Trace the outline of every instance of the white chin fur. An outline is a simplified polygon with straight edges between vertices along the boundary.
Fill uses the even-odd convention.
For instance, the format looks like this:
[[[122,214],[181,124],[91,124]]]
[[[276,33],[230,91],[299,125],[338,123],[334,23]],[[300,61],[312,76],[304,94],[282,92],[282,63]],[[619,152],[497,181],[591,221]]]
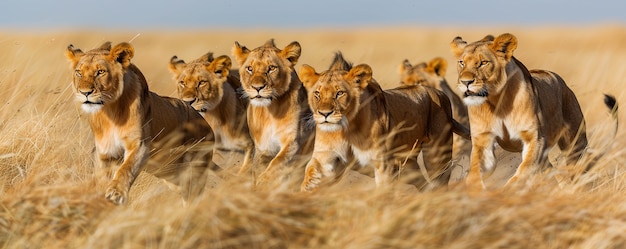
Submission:
[[[468,106],[479,105],[483,104],[486,100],[486,98],[485,97],[477,96],[469,96],[463,98],[463,102]]]
[[[342,126],[338,124],[326,123],[320,123],[322,124],[318,124],[318,128],[319,127],[321,131],[328,132],[333,132],[338,131],[342,129]]]
[[[101,110],[101,109],[103,105],[99,104],[82,104],[81,106],[83,111],[86,113],[95,113]]]
[[[262,107],[266,107],[270,105],[271,103],[271,99],[265,98],[254,98],[250,100],[250,104],[254,105],[255,106]]]

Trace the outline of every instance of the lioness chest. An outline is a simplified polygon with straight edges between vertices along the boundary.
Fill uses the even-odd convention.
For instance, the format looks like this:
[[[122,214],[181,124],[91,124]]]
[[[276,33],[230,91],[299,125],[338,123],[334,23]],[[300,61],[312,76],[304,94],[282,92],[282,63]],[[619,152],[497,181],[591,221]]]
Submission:
[[[108,127],[97,130],[94,130],[96,146],[97,151],[99,155],[106,156],[114,159],[118,159],[124,156],[125,150],[124,142],[120,133],[119,129],[115,127]]]
[[[267,154],[277,154],[287,143],[296,142],[296,134],[298,130],[298,120],[291,120],[288,118],[278,118],[273,116],[262,107],[249,107],[248,123],[249,125],[250,133],[254,141],[256,150],[264,152]]]
[[[525,132],[537,133],[536,129],[530,124],[535,122],[530,120],[526,120],[526,122],[520,121],[520,119],[513,116],[512,117],[496,118],[493,123],[492,130],[491,130],[500,146],[509,151],[521,152],[523,148],[523,144],[522,133]]]

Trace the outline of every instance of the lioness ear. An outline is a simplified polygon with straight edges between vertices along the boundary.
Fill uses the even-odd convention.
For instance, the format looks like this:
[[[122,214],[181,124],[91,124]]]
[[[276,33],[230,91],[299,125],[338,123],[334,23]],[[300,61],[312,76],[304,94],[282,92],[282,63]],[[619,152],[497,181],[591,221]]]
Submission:
[[[240,66],[244,63],[248,56],[251,51],[246,47],[244,46],[242,46],[236,41],[233,47],[232,52],[237,62]]]
[[[306,64],[301,66],[299,72],[298,71],[298,76],[303,83],[304,87],[307,89],[311,89],[315,84],[319,78],[320,74],[316,73],[314,68]]]
[[[486,35],[482,40],[481,38],[480,42],[485,42],[494,41],[494,39],[495,39],[493,35]]]
[[[204,55],[197,59],[197,61],[206,62],[212,62],[214,60],[213,53],[211,52],[209,52],[205,54]]]
[[[104,50],[110,51],[112,46],[111,42],[109,41],[108,41],[104,43],[97,49]]]
[[[75,48],[71,43],[67,48],[66,53],[65,53],[67,58],[69,59],[71,63],[71,67],[74,68],[80,59],[84,54],[85,53],[81,50],[77,48]]]
[[[122,42],[111,49],[110,55],[110,59],[114,60],[120,63],[121,63],[123,68],[127,68],[130,64],[130,60],[133,58],[134,54],[134,49],[132,45],[126,42]]]
[[[345,77],[346,80],[351,84],[362,89],[365,89],[370,81],[371,81],[373,72],[370,66],[366,64],[360,64],[351,69]]]
[[[285,47],[281,52],[281,56],[291,62],[291,67],[293,67],[297,62],[301,54],[301,47],[300,45],[296,40]]]
[[[184,60],[180,59],[175,55],[170,59],[169,67],[170,71],[176,75],[180,74],[185,64],[186,64]]]
[[[399,68],[399,72],[400,74],[404,74],[407,71],[412,68],[412,66],[409,61],[408,59],[405,59],[402,63]]]
[[[467,44],[467,42],[463,41],[463,39],[459,36],[458,36],[454,38],[450,45],[451,49],[452,52],[455,57],[460,57],[463,52],[465,47]]]
[[[428,70],[432,70],[436,75],[444,77],[447,69],[447,61],[444,59],[440,57],[436,57],[429,62],[427,66]]]
[[[217,75],[223,77],[227,77],[229,73],[230,67],[231,69],[232,63],[230,57],[226,56],[227,55],[222,55],[212,61],[210,65],[207,66],[207,69],[210,73],[211,71],[213,72]]]
[[[507,33],[506,33],[499,36],[494,40],[492,45],[491,48],[498,56],[502,56],[506,61],[510,60],[513,54],[513,51],[516,49],[517,45],[517,39],[514,35]]]

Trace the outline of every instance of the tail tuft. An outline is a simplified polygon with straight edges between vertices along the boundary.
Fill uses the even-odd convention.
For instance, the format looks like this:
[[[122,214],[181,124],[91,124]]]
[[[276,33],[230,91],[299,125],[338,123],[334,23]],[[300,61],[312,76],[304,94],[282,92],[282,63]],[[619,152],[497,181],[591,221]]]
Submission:
[[[605,105],[610,109],[612,113],[614,113],[616,112],[618,107],[617,105],[616,98],[613,96],[608,94],[604,94],[605,97],[604,100]]]

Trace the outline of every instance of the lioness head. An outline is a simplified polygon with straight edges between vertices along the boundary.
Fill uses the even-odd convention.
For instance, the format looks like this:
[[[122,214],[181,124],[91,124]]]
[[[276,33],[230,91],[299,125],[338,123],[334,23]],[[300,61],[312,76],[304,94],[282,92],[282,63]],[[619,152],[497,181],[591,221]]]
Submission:
[[[177,83],[178,97],[188,103],[203,116],[206,111],[214,109],[222,100],[224,93],[223,85],[226,81],[232,64],[230,59],[226,54],[214,59],[212,53],[208,53],[189,63],[185,63],[185,61],[175,56],[171,58],[169,66],[170,70],[174,75],[174,78]]]
[[[73,72],[73,84],[76,100],[80,103],[83,110],[88,113],[93,113],[98,111],[107,103],[116,101],[122,94],[123,90],[123,80],[124,70],[130,66],[130,60],[134,54],[134,48],[128,43],[120,43],[112,48],[110,42],[106,42],[98,48],[89,51],[85,53],[71,45],[67,46],[66,56],[70,61]]]
[[[447,68],[447,63],[442,57],[437,57],[427,63],[420,63],[413,66],[408,60],[404,60],[400,67],[399,71],[401,76],[401,83],[404,85],[420,85],[427,86],[435,88],[439,88],[439,85],[445,76]]]
[[[468,44],[460,37],[456,37],[451,43],[451,49],[453,54],[457,57],[458,79],[459,87],[464,97],[464,102],[468,105],[479,105],[483,103],[489,95],[498,93],[506,81],[507,77],[506,72],[506,65],[510,61],[517,46],[517,38],[509,33],[501,35],[494,39],[494,37],[489,35],[481,40]]]
[[[308,98],[310,107],[313,113],[313,118],[319,128],[323,131],[327,131],[331,132],[346,128],[349,122],[357,113],[360,103],[361,94],[367,86],[372,78],[372,71],[371,67],[365,64],[358,65],[354,67],[349,63],[345,61],[341,53],[336,53],[334,60],[330,67],[327,71],[318,74],[313,67],[304,64],[299,71],[299,76],[308,92]]]
[[[276,47],[273,40],[269,40],[264,45],[252,50],[250,50],[236,42],[233,48],[233,53],[240,66],[240,74],[242,86],[244,93],[250,100],[250,104],[257,106],[269,106],[273,100],[282,95],[288,90],[294,68],[301,54],[301,48],[299,42],[293,42],[281,50]]]

